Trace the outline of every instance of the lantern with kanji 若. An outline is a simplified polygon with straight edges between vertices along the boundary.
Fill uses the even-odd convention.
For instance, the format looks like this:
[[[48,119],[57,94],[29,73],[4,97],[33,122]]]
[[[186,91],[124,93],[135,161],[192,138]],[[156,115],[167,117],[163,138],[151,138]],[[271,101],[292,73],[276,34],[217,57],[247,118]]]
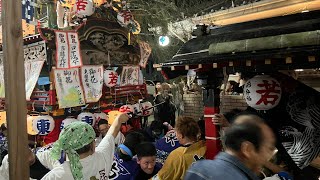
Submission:
[[[60,130],[61,130],[67,126],[68,125],[74,122],[78,121],[80,121],[74,118],[67,118],[63,120],[60,126]]]
[[[150,116],[153,112],[153,106],[151,102],[147,101],[148,102],[144,102],[141,104],[142,108],[141,107],[142,112],[142,116]]]
[[[118,75],[116,71],[110,70],[105,70],[104,73],[104,82],[106,86],[110,88],[111,87],[112,87],[116,86],[118,79]]]
[[[94,117],[95,117],[96,124],[101,120],[99,119],[104,119],[108,121],[108,117],[106,113],[102,112],[98,113],[94,113]]]
[[[275,79],[269,76],[265,75],[258,75],[252,78],[253,79],[248,80],[244,86],[244,97],[248,105],[253,108],[257,110],[268,110],[273,108],[279,104],[281,97],[281,92],[282,94],[280,83]]]
[[[133,113],[134,111],[134,107],[131,105],[124,105],[119,108],[119,112],[126,113]]]
[[[85,17],[90,16],[94,13],[94,9],[93,2],[90,0],[77,0],[74,5],[74,9],[76,13],[76,16],[81,18]]]
[[[37,132],[39,136],[40,135],[47,135],[51,132],[52,132],[55,126],[55,124],[54,119],[50,116],[36,116],[33,120],[32,125],[33,123],[33,130]]]
[[[92,126],[96,125],[95,124],[95,117],[92,113],[88,112],[83,112],[79,114],[77,118],[79,121],[85,122]]]

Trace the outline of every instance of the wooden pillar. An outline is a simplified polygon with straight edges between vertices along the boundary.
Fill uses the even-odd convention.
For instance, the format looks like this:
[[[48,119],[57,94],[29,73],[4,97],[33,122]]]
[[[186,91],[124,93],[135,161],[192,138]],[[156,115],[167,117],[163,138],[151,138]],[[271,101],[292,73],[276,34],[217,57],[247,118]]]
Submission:
[[[9,162],[10,180],[25,180],[29,179],[29,168],[27,148],[27,135],[26,112],[25,78],[24,69],[23,37],[22,36],[22,11],[21,13],[22,5],[21,0],[2,0],[2,21],[3,43],[4,65],[5,90],[6,94],[6,102],[8,134],[9,156]]]

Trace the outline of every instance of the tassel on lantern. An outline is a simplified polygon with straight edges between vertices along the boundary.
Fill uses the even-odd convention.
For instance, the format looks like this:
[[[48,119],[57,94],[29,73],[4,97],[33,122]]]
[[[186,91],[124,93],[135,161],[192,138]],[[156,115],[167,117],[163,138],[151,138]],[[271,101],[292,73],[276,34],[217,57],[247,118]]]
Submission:
[[[131,43],[131,35],[129,31],[128,33],[128,45],[132,44]]]

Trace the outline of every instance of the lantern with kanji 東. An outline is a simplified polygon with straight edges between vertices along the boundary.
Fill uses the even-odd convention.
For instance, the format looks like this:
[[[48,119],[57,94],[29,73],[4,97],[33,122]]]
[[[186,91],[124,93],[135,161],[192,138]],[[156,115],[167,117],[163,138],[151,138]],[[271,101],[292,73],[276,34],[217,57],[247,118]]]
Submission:
[[[153,106],[151,102],[147,101],[148,102],[144,102],[141,104],[142,108],[142,116],[150,116],[153,112]]]
[[[38,134],[38,130],[33,128],[34,121],[36,117],[39,117],[37,116],[33,116],[27,115],[27,133],[30,135],[36,135]]]
[[[95,117],[92,113],[88,112],[83,112],[79,114],[77,118],[79,121],[85,122],[92,126],[96,125],[95,124]]]
[[[60,126],[60,130],[64,129],[66,126],[74,122],[78,121],[80,121],[74,118],[67,118],[63,120]]]
[[[40,135],[47,135],[51,132],[52,132],[55,126],[55,124],[54,119],[50,116],[36,116],[33,120],[32,124],[33,128],[33,130],[37,132],[39,136]]]
[[[279,104],[281,97],[281,93],[282,93],[280,84],[277,80],[266,75],[258,75],[252,78],[253,79],[248,80],[244,86],[244,97],[248,105],[253,108],[257,110],[268,110],[273,108]]]
[[[106,86],[110,88],[111,87],[112,87],[116,86],[118,78],[118,75],[116,71],[110,70],[105,70],[104,73],[104,82]]]
[[[94,13],[94,9],[93,2],[90,0],[77,0],[74,5],[74,9],[76,13],[76,16],[81,17],[79,18],[90,16]]]

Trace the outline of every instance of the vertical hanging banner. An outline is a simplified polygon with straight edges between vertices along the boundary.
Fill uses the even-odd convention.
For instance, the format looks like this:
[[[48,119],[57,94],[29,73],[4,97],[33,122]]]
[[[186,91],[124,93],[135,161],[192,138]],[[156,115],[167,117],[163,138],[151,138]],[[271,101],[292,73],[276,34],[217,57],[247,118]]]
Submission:
[[[55,69],[54,72],[55,84],[57,95],[59,106],[59,108],[66,108],[80,106],[85,105],[84,93],[83,92],[80,81],[79,70],[78,68],[70,68],[72,69],[67,69],[63,70]]]
[[[140,67],[138,66],[124,66],[122,71],[121,78],[121,86],[130,85],[139,85],[140,69]]]
[[[151,48],[149,44],[145,42],[141,42],[139,43],[140,49],[140,60],[139,65],[144,68],[145,68],[148,61],[149,57],[151,54]]]
[[[87,103],[96,102],[98,102],[102,95],[103,79],[103,68],[102,64],[101,66],[88,65],[90,66],[82,66],[81,68],[81,72],[82,86],[84,90],[84,94],[85,100]]]
[[[25,61],[24,66],[25,64],[25,82],[26,96],[26,100],[30,100],[30,98],[35,87],[42,69],[44,62],[44,60],[39,60],[41,61]]]
[[[59,69],[66,69],[70,68],[81,67],[82,65],[82,60],[80,52],[80,44],[79,40],[78,35],[76,32],[56,31],[55,30],[56,40],[56,68]]]
[[[5,90],[4,75],[4,67],[2,63],[0,66],[0,98],[5,98]]]

